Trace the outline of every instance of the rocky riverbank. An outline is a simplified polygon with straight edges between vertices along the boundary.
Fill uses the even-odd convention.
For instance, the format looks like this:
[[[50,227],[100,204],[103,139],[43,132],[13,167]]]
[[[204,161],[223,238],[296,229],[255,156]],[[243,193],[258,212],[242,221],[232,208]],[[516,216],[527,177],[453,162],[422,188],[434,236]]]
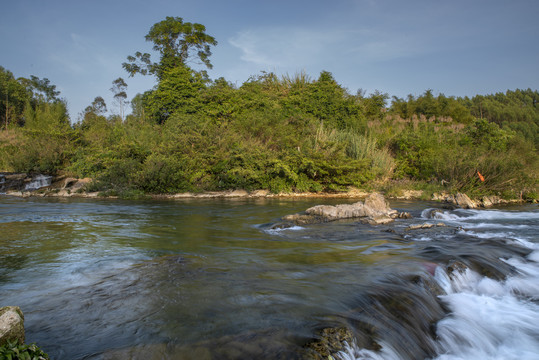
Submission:
[[[104,196],[98,192],[90,192],[86,190],[92,179],[88,178],[79,179],[71,177],[61,176],[52,177],[39,174],[33,175],[22,173],[0,173],[0,194],[22,197],[69,197],[92,198],[102,197],[115,198],[115,196]],[[355,188],[350,188],[347,192],[318,193],[310,192],[294,193],[272,193],[267,190],[256,190],[252,191],[238,190],[232,190],[196,193],[192,192],[173,194],[159,194],[147,195],[152,198],[173,199],[198,199],[221,198],[273,198],[277,197],[300,198],[336,198],[363,199],[373,193]],[[445,192],[433,194],[427,197],[423,190],[405,190],[398,196],[385,196],[389,198],[411,200],[431,198],[430,200],[437,201],[468,209],[489,207],[502,204],[517,203],[522,201],[518,199],[508,200],[495,196],[486,196],[476,199],[472,199],[465,194],[459,193],[453,194]]]

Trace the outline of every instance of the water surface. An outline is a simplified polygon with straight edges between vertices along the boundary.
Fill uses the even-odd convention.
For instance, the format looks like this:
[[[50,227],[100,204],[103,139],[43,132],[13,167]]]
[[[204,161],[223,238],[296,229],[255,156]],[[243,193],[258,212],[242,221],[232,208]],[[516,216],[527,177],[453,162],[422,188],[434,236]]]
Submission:
[[[28,342],[36,342],[55,359],[170,358],[263,358],[301,358],[312,355],[304,344],[314,341],[323,328],[348,327],[355,333],[355,340],[335,357],[364,359],[465,358],[537,358],[539,351],[539,281],[538,250],[539,211],[531,205],[491,210],[428,210],[442,205],[428,202],[393,202],[391,207],[412,212],[413,220],[398,220],[391,225],[371,226],[348,220],[273,231],[270,226],[281,217],[319,203],[336,204],[347,200],[317,199],[258,199],[130,201],[113,200],[20,198],[0,197],[0,305],[18,305],[24,311]],[[427,222],[447,225],[426,230],[408,231],[407,226]],[[416,279],[432,279],[443,291],[434,295]],[[456,262],[465,267],[453,277],[444,268]],[[373,333],[364,337],[366,329]]]

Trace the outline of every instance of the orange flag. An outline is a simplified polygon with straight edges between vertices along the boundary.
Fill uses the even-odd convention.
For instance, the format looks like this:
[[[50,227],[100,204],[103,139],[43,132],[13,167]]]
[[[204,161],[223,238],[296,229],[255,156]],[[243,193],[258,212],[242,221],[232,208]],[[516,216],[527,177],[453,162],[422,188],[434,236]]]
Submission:
[[[478,171],[477,172],[478,176],[481,182],[484,182],[485,180],[484,176]]]

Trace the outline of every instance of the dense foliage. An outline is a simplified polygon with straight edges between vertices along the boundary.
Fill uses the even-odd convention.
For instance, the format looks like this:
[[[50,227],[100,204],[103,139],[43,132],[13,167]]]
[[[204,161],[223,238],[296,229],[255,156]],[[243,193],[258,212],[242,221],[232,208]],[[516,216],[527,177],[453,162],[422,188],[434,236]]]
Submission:
[[[325,70],[315,80],[304,74],[279,77],[272,73],[255,74],[238,88],[223,79],[210,80],[206,73],[188,66],[188,59],[196,58],[209,67],[209,46],[217,43],[200,24],[185,23],[181,18],[169,18],[153,26],[146,39],[153,42],[159,54],[159,62],[151,62],[149,53],[129,57],[124,66],[130,75],[141,74],[155,75],[157,83],[153,89],[135,96],[131,101],[132,113],[124,117],[124,112],[106,117],[107,106],[99,95],[81,114],[78,123],[70,124],[65,105],[47,79],[15,79],[9,71],[0,67],[0,98],[9,93],[9,105],[0,101],[0,117],[4,125],[0,135],[0,170],[67,174],[95,179],[90,189],[115,194],[167,193],[235,189],[268,189],[274,192],[293,191],[342,191],[350,187],[383,188],[399,182],[408,181],[476,194],[499,194],[507,197],[524,196],[537,198],[539,111],[539,92],[528,89],[471,98],[436,96],[429,89],[419,97],[395,98],[388,105],[389,95],[378,92],[352,95]],[[122,106],[126,104],[126,83],[120,78],[113,82],[114,97]],[[479,179],[478,172],[485,176],[484,182]]]
[[[4,346],[0,346],[0,360],[48,360],[49,356],[44,352],[35,344],[20,344],[16,341],[12,343],[8,341]]]

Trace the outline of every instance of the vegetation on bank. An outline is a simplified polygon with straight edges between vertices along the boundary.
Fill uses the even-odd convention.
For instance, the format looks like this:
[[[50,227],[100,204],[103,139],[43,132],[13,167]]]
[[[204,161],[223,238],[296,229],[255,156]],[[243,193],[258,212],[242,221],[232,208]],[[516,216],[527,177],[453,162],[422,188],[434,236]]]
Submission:
[[[122,78],[114,79],[112,89],[118,113],[106,117],[107,105],[100,95],[81,113],[77,123],[70,122],[64,101],[48,79],[18,78],[0,66],[0,170],[19,172],[61,173],[95,179],[88,190],[117,194],[170,193],[241,189],[267,189],[273,192],[342,191],[350,187],[395,191],[403,183],[428,189],[466,192],[473,196],[489,194],[537,199],[539,127],[539,91],[529,89],[469,97],[450,97],[427,90],[422,95],[397,98],[379,92],[350,94],[326,70],[314,79],[303,73],[282,77],[264,72],[253,76],[239,87],[222,78],[210,80],[204,70],[197,70],[188,65],[195,63],[210,67],[211,48],[218,42],[207,34],[204,25],[185,22],[180,18],[168,17],[152,27],[145,39],[153,43],[158,59],[155,63],[150,54],[134,53],[123,66],[129,75],[155,76],[155,88],[135,96],[130,102],[132,113],[125,116],[127,86]]]
[[[8,341],[8,342],[0,347],[0,360],[46,360],[50,359],[48,355],[35,344],[20,344],[16,341],[12,343]]]

